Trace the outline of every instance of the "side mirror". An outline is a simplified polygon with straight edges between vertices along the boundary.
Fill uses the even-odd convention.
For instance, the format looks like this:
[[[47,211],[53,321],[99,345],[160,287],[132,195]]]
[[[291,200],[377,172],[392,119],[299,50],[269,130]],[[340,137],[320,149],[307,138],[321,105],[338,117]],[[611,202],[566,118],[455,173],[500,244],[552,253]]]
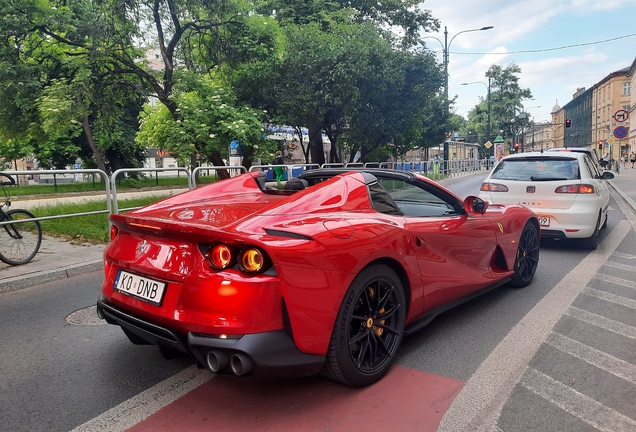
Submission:
[[[468,196],[464,201],[464,208],[467,213],[478,213],[483,214],[489,206],[488,202],[478,197],[474,196]]]
[[[604,171],[602,174],[601,178],[605,180],[613,179],[615,178],[614,173],[613,173],[609,171]]]

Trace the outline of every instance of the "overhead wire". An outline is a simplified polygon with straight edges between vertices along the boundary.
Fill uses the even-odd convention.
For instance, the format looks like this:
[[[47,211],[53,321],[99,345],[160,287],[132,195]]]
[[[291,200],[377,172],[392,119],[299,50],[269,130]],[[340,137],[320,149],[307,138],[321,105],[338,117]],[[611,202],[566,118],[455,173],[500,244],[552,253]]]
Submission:
[[[594,45],[605,43],[627,38],[636,36],[636,32],[631,34],[625,35],[599,41],[576,44],[557,47],[533,50],[505,51],[507,52],[452,52],[452,54],[459,55],[503,55],[525,53],[536,53],[554,51],[578,47]]]

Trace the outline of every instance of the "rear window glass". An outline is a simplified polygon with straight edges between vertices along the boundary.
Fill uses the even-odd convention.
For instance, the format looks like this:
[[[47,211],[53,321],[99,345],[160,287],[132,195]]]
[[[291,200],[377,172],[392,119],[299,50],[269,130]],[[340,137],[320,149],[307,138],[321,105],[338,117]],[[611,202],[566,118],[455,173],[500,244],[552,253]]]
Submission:
[[[573,180],[580,179],[578,159],[509,159],[503,160],[495,167],[490,179],[527,181]]]

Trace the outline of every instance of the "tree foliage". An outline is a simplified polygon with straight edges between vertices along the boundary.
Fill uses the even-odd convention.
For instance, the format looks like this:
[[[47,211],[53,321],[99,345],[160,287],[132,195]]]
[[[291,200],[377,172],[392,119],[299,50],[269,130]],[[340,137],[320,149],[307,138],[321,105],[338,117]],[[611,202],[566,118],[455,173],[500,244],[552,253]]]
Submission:
[[[429,53],[415,51],[419,32],[437,29],[438,22],[414,0],[390,0],[379,2],[368,0],[129,0],[80,0],[68,3],[57,0],[0,0],[0,115],[0,150],[14,158],[34,151],[44,166],[59,167],[73,161],[79,154],[88,164],[111,170],[140,163],[146,146],[160,147],[175,155],[182,163],[196,164],[195,156],[221,166],[230,140],[239,140],[247,166],[256,157],[269,158],[274,149],[263,138],[263,123],[271,122],[309,129],[311,146],[303,153],[315,163],[325,162],[321,134],[326,134],[331,142],[328,160],[350,159],[358,150],[366,157],[384,155],[389,144],[394,155],[441,142],[445,128],[441,96],[444,75]],[[143,111],[141,128],[135,141],[139,114],[146,101],[159,101]]]
[[[513,138],[521,136],[523,129],[529,126],[529,117],[523,114],[523,101],[533,98],[530,88],[520,88],[519,83],[519,76],[522,71],[518,65],[512,63],[507,66],[492,65],[485,74],[490,80],[491,86],[491,137],[487,136],[488,100],[484,98],[469,112],[467,125],[463,130],[463,136],[473,135],[480,142],[492,141],[496,135],[502,134],[509,145]]]
[[[265,140],[263,126],[265,113],[238,103],[231,90],[213,75],[201,77],[190,81],[191,85],[183,89],[177,88],[173,95],[177,108],[178,118],[174,118],[165,105],[148,105],[142,117],[141,129],[137,137],[138,142],[146,146],[164,149],[185,165],[193,152],[201,155],[206,162],[213,162],[227,156],[230,142],[236,139],[245,158],[250,161],[256,157],[272,158],[275,151],[274,144]]]

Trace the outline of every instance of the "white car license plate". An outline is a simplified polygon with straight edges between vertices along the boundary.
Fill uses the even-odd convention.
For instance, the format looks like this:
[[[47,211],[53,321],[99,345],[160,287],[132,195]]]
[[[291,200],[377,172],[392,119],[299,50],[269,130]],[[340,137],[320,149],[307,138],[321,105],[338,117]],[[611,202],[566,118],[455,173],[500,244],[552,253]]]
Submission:
[[[550,226],[550,219],[551,218],[547,217],[538,216],[538,218],[540,226]]]
[[[114,283],[114,289],[122,293],[145,301],[158,306],[161,304],[166,286],[166,283],[140,276],[121,270],[120,269]]]

